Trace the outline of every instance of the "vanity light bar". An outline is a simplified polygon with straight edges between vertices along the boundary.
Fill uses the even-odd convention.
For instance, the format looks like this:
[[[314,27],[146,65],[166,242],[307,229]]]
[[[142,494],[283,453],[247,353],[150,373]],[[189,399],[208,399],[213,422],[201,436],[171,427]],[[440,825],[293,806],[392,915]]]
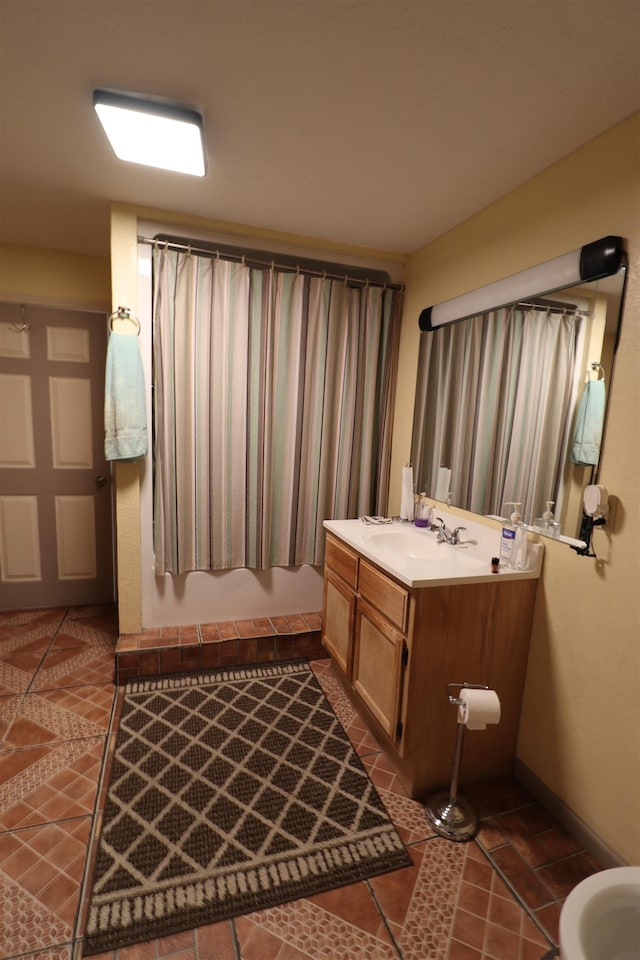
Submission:
[[[457,297],[422,310],[419,319],[420,331],[427,331],[509,305],[532,296],[550,293],[565,287],[598,279],[615,274],[624,263],[624,253],[622,237],[607,236],[584,246],[580,249],[545,262]]]

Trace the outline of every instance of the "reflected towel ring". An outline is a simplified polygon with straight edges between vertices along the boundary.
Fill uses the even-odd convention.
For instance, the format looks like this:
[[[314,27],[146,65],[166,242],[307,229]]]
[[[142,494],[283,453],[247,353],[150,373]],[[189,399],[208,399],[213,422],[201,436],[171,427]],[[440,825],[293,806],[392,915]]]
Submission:
[[[21,323],[17,322],[9,325],[9,329],[13,332],[19,333],[28,332],[31,328],[31,323],[26,320],[26,311],[25,304],[20,304]]]
[[[137,317],[131,315],[131,311],[130,308],[120,306],[117,310],[112,313],[109,320],[109,331],[114,333],[113,322],[114,320],[129,321],[135,325],[136,329],[136,335],[139,335],[141,330],[141,326]]]

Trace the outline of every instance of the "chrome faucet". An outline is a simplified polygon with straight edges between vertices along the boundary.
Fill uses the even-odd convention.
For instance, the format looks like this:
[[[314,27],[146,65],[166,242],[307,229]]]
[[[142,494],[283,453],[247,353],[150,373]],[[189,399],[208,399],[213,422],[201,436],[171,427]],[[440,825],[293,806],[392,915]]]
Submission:
[[[442,518],[436,517],[436,523],[441,524],[438,528],[437,537],[438,542],[446,542],[452,545],[458,545],[460,542],[459,536],[460,532],[466,530],[464,526],[457,527],[451,532],[447,531],[445,524]]]

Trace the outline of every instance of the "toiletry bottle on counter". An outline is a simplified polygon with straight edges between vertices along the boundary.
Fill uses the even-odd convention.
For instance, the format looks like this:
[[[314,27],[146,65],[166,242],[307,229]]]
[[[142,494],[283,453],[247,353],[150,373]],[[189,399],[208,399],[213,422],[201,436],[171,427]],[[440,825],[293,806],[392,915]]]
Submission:
[[[528,550],[527,531],[525,526],[521,521],[515,524],[516,527],[514,545],[512,557],[512,567],[519,570],[523,570],[527,569],[528,563]],[[512,513],[512,520],[514,515]]]
[[[504,520],[502,527],[500,547],[500,560],[507,566],[511,568],[515,567],[516,555],[516,537],[519,527],[521,528],[519,536],[526,536],[525,530],[522,527],[522,519],[519,509],[522,504],[515,502],[506,502],[505,506],[513,505],[514,509],[509,522]]]
[[[426,491],[416,497],[415,515],[414,522],[417,527],[427,527],[429,524],[429,505],[426,499]]]

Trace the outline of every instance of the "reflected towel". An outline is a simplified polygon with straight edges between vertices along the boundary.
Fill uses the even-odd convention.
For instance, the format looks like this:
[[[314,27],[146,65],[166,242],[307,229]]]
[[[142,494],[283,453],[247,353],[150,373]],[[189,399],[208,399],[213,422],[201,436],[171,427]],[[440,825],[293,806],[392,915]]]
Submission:
[[[605,380],[589,380],[586,384],[581,400],[577,416],[573,446],[570,455],[572,462],[580,466],[586,466],[597,465],[600,455],[600,449],[604,422],[605,402]]]
[[[110,460],[134,460],[146,455],[148,449],[144,376],[137,335],[126,335],[112,332],[109,337],[106,362],[104,415],[105,425],[105,459]]]

